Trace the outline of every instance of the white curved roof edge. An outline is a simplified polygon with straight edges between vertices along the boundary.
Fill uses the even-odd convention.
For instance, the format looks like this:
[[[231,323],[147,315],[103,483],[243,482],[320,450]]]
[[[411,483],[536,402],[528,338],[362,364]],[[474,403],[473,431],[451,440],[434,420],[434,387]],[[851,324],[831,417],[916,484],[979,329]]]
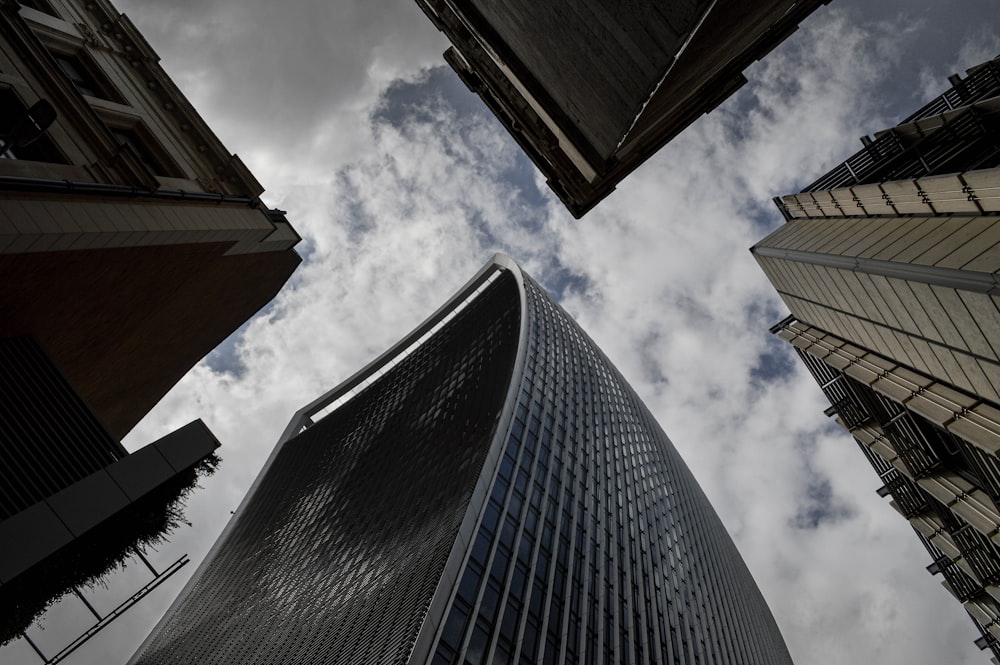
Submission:
[[[313,417],[319,414],[323,417],[345,403],[370,382],[392,367],[399,360],[404,358],[464,308],[480,290],[490,283],[501,270],[508,270],[515,275],[519,289],[524,290],[519,266],[510,257],[497,252],[478,272],[445,303],[402,339],[343,382],[297,411],[293,416],[278,440],[279,447],[319,420]]]
[[[522,273],[517,263],[507,255],[495,253],[481,269],[443,305],[406,336],[349,378],[295,413],[260,471],[218,538],[175,599],[129,660],[127,665],[134,665],[154,638],[162,629],[178,607],[182,605],[229,536],[272,465],[285,444],[313,422],[311,417],[345,395],[410,350],[441,322],[458,312],[470,297],[494,275],[503,270],[509,270],[516,280],[522,314],[520,324],[518,347],[512,376],[519,376],[523,369],[525,351],[524,344],[528,332],[525,313],[526,295]],[[518,388],[517,382],[512,381],[505,399],[504,409],[497,423],[509,424],[514,402],[510,399]],[[504,426],[494,433],[491,449],[498,449],[508,428]]]

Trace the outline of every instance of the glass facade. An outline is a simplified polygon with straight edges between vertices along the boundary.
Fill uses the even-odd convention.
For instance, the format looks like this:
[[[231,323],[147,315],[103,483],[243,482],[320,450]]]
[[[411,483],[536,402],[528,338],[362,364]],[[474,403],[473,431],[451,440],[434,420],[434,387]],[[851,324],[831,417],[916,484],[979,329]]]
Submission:
[[[145,664],[405,663],[457,534],[485,456],[510,377],[519,328],[518,293],[512,276],[496,280],[452,321],[364,391],[281,447],[263,474],[256,489],[238,512],[208,564],[203,566],[151,640],[133,661]]]
[[[586,334],[535,282],[525,275],[527,344],[513,418],[474,539],[436,643],[431,662],[435,665],[593,663],[783,663],[791,661],[770,612],[722,524],[675,449],[624,379]]]
[[[774,620],[731,539],[675,449],[623,378],[582,330],[542,289],[504,256],[493,261],[501,275],[420,346],[411,347],[369,386],[280,448],[216,548],[136,657],[135,663],[221,662],[517,663],[718,664],[791,662]]]

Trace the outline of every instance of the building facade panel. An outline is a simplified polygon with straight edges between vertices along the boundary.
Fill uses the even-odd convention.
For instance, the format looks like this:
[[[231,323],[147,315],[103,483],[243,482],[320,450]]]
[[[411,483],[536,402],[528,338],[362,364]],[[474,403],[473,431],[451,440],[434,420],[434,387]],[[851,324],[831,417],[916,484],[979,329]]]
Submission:
[[[666,6],[650,2],[638,2],[611,8],[598,1],[571,2],[567,0],[498,2],[487,0],[476,0],[471,3],[505,46],[535,78],[557,107],[565,112],[599,154],[606,158],[612,155],[687,38],[694,30],[712,3],[705,0],[687,0]]]
[[[792,344],[832,404],[829,413],[852,434],[884,484],[879,491],[911,524],[933,561],[928,570],[943,577],[943,585],[962,603],[983,637],[976,643],[1000,661],[1000,604],[1000,547],[1000,457],[996,437],[1000,413],[1000,312],[1000,257],[1000,224],[991,204],[1000,168],[997,132],[1000,104],[1000,61],[999,57],[951,78],[952,88],[894,128],[863,139],[863,149],[798,194],[775,199],[787,222],[751,250],[792,314],[771,330]]]
[[[680,457],[627,383],[580,327],[531,279],[506,257],[496,257],[474,280],[416,331],[351,379],[301,411],[208,558],[133,659],[136,664],[187,662],[393,662],[419,664],[471,663],[790,663],[789,655],[772,616],[728,534]]]
[[[137,660],[143,663],[197,662],[201,663],[346,662],[406,663],[471,497],[505,397],[517,347],[520,308],[517,288],[510,274],[500,278],[432,338],[397,363],[379,381],[281,447],[214,558],[185,597],[184,609],[174,614]]]
[[[824,324],[830,331],[848,339],[861,338],[868,347],[901,360],[908,356],[892,338],[900,333],[911,337],[911,343],[920,349],[920,369],[933,373],[944,372],[954,383],[974,392],[987,384],[979,365],[996,365],[998,358],[966,304],[966,300],[994,299],[989,292],[998,287],[991,274],[968,270],[954,271],[935,265],[941,259],[936,255],[928,256],[925,248],[935,247],[943,240],[962,233],[965,222],[978,222],[982,217],[949,217],[874,221],[867,239],[879,233],[887,238],[897,234],[891,230],[893,222],[905,227],[919,221],[918,227],[906,229],[892,247],[871,254],[855,244],[840,252],[822,219],[802,219],[786,225],[758,244],[753,251],[790,309],[798,318]],[[820,244],[810,243],[810,238],[821,236]],[[790,238],[796,242],[795,247],[784,241]],[[826,314],[817,312],[817,308],[829,310]],[[811,305],[806,311],[804,301]]]

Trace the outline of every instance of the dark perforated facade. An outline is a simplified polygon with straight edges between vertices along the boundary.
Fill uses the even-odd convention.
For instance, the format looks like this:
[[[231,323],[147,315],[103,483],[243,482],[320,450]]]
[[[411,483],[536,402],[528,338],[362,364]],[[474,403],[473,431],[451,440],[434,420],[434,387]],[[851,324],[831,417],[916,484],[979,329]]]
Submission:
[[[213,552],[135,658],[134,663],[228,662],[339,663],[684,663],[791,663],[773,618],[729,536],[677,452],[615,368],[572,319],[506,257],[497,257],[445,307],[388,353],[340,387],[303,410]],[[340,398],[340,406],[311,426],[314,414]]]
[[[488,446],[509,378],[516,349],[519,306],[513,278],[499,280],[459,317],[360,395],[286,444],[278,453],[211,564],[203,572],[181,609],[175,612],[140,659],[140,663],[405,663],[465,511]]]

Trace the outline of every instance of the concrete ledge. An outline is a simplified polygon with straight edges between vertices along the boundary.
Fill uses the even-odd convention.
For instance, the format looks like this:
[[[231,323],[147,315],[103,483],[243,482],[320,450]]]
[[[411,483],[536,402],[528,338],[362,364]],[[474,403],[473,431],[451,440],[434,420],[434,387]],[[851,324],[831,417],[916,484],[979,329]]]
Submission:
[[[106,469],[108,473],[122,490],[130,501],[134,501],[147,493],[150,489],[167,481],[174,475],[175,471],[154,445],[148,445],[123,458]]]
[[[96,526],[112,515],[128,506],[129,499],[108,473],[107,467],[88,476],[44,500],[66,526],[77,538]]]
[[[179,474],[191,468],[219,447],[219,442],[201,420],[196,420],[71,485],[0,523],[0,584],[4,584],[38,564],[89,531],[97,527]]]
[[[217,439],[203,422],[199,419],[192,422],[168,434],[152,444],[176,472],[186,470],[214,451],[220,445]]]
[[[6,583],[44,558],[72,541],[75,537],[62,523],[46,502],[39,502],[4,521],[0,523],[0,543],[4,543],[0,550],[0,583]]]

